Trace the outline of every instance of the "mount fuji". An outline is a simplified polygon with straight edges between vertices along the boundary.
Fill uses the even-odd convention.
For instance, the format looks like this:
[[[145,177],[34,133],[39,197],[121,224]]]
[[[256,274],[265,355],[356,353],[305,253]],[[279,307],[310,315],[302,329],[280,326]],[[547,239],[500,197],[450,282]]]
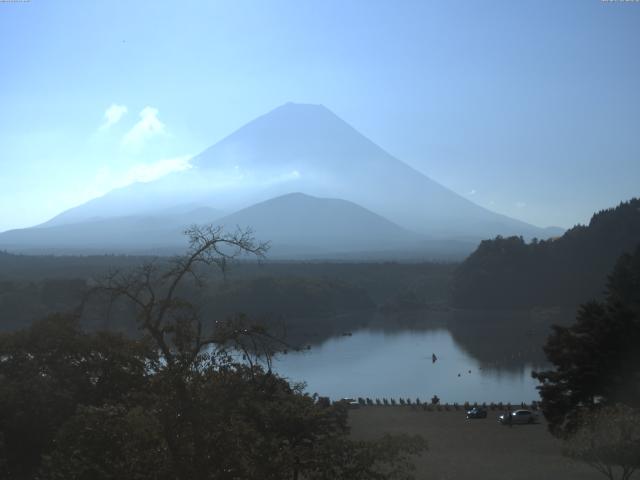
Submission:
[[[395,253],[410,251],[427,257],[460,256],[471,251],[479,240],[500,235],[518,235],[543,238],[559,233],[554,230],[540,228],[486,209],[453,192],[386,152],[323,106],[288,103],[250,122],[192,159],[190,169],[170,174],[152,182],[131,184],[68,210],[36,227],[0,233],[0,247],[12,250],[31,251],[143,251],[147,248],[158,250],[183,246],[176,232],[192,223],[219,223],[253,227],[259,240],[270,240],[278,256],[330,255],[342,252],[385,252],[383,256],[394,257]]]

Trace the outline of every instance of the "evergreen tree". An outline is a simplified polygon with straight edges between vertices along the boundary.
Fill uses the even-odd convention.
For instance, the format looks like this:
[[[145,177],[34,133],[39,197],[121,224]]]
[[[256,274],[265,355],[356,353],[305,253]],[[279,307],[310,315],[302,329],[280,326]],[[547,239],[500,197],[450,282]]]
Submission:
[[[538,388],[542,399],[542,407],[552,433],[559,436],[571,434],[577,428],[581,414],[604,405],[620,403],[636,409],[640,407],[640,310],[640,245],[633,255],[622,255],[609,278],[605,302],[589,302],[580,307],[575,324],[569,327],[555,327],[545,347],[545,352],[555,369],[532,374],[542,383]]]

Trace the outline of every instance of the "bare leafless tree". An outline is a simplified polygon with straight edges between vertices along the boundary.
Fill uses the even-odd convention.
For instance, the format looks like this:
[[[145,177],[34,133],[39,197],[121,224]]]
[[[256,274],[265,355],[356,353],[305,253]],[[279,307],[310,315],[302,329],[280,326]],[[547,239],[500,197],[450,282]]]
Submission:
[[[225,274],[230,263],[243,256],[250,256],[262,260],[269,247],[268,243],[256,242],[250,229],[238,229],[232,233],[225,233],[221,226],[193,226],[184,232],[190,242],[186,254],[171,259],[168,264],[151,261],[131,270],[111,272],[90,291],[88,298],[96,294],[106,295],[110,305],[123,300],[133,306],[139,327],[152,338],[169,368],[191,366],[207,346],[214,345],[223,348],[230,345],[248,354],[250,349],[253,354],[265,354],[270,362],[268,343],[256,341],[257,336],[266,341],[271,338],[262,327],[249,325],[245,316],[237,316],[231,319],[215,322],[216,327],[206,334],[198,307],[181,295],[181,289],[189,281],[193,281],[198,288],[204,286],[204,275],[208,267],[214,267]]]

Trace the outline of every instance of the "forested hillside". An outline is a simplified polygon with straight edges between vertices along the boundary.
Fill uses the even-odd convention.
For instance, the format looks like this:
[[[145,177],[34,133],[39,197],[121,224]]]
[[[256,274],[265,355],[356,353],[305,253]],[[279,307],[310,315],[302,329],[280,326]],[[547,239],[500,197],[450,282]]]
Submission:
[[[286,325],[289,339],[306,343],[356,328],[354,322],[359,322],[358,312],[371,312],[384,305],[387,310],[395,311],[403,309],[404,305],[398,303],[397,298],[411,298],[420,306],[446,303],[454,264],[416,263],[339,263],[265,262],[260,264],[253,262],[234,263],[224,277],[216,274],[204,275],[206,287],[183,294],[201,308],[207,324],[241,313],[261,322],[275,322],[276,326]],[[162,258],[127,256],[40,256],[16,255],[0,252],[0,331],[11,331],[26,327],[52,313],[75,311],[88,290],[112,271],[128,271],[142,264],[153,262],[162,267],[168,259]],[[136,332],[133,313],[127,309],[106,308],[86,311],[81,325],[90,330],[101,329]]]
[[[492,240],[485,240],[457,269],[454,275],[452,296],[454,305],[467,308],[511,308],[541,306],[575,306],[585,301],[602,296],[608,274],[621,254],[632,252],[640,242],[640,199],[635,198],[616,207],[595,213],[587,226],[578,225],[566,232],[562,237],[545,240],[533,240],[528,244],[520,237],[503,238],[499,236]]]

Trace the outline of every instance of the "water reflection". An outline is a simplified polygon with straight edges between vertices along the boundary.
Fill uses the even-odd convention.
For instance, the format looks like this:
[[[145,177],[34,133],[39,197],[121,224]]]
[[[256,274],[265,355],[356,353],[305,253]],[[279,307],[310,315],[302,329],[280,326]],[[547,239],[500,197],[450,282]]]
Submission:
[[[275,365],[276,371],[294,381],[306,381],[308,392],[328,396],[334,399],[345,397],[404,398],[427,400],[437,394],[443,402],[528,402],[538,399],[537,384],[531,377],[531,370],[546,366],[541,347],[552,323],[559,323],[562,319],[558,311],[549,316],[520,312],[414,312],[393,317],[376,315],[362,328],[362,318],[356,320],[343,318],[340,324],[345,332],[350,326],[357,326],[350,336],[334,336],[317,343],[308,351],[290,353],[279,358]],[[436,363],[432,362],[433,353],[438,357]]]

